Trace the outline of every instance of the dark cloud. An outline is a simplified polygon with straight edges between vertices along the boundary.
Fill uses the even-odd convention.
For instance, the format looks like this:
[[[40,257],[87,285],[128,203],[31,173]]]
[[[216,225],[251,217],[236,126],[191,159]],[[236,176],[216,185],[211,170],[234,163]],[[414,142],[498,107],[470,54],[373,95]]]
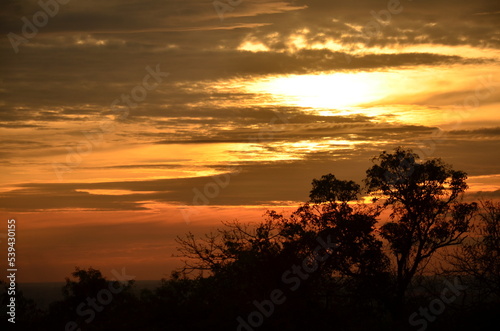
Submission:
[[[112,118],[118,130],[107,135],[106,143],[127,145],[208,144],[235,143],[259,146],[264,153],[289,153],[298,159],[293,161],[239,163],[243,170],[211,203],[225,205],[270,203],[276,200],[304,201],[311,177],[320,176],[330,169],[356,179],[361,179],[370,156],[399,145],[420,148],[425,157],[442,156],[453,164],[474,174],[492,174],[498,172],[495,150],[497,128],[452,131],[438,142],[431,138],[436,128],[431,125],[415,125],[398,123],[396,114],[324,116],[303,107],[257,105],[252,103],[260,96],[240,89],[225,91],[216,87],[231,80],[250,81],[268,76],[336,72],[346,73],[429,68],[470,68],[495,64],[490,52],[480,53],[481,49],[498,49],[499,1],[401,1],[402,11],[389,17],[386,12],[389,1],[363,0],[355,2],[326,0],[276,1],[244,1],[220,21],[211,1],[118,0],[104,1],[92,0],[61,5],[55,17],[15,53],[6,35],[10,32],[21,34],[23,15],[29,19],[40,9],[37,1],[3,1],[0,13],[0,30],[4,36],[0,45],[3,63],[0,69],[0,127],[24,132],[20,137],[8,136],[2,144],[4,157],[14,158],[26,150],[30,157],[43,157],[43,161],[22,161],[32,165],[51,164],[45,157],[65,156],[67,143],[82,140],[82,130],[90,130],[106,118]],[[2,209],[34,210],[74,208],[105,210],[143,210],[147,201],[191,204],[195,187],[203,188],[211,177],[101,183],[50,184],[21,184],[18,189],[2,193]],[[170,75],[121,121],[111,110],[111,103],[141,84],[147,73],[146,66],[157,66]],[[455,91],[439,91],[418,99],[414,104],[438,108],[455,102],[475,91],[462,88]],[[154,163],[90,166],[80,169],[179,169],[183,162]],[[456,54],[443,54],[439,49],[442,45],[476,47],[477,56],[462,54],[457,47]],[[96,195],[79,189],[131,190],[129,195]],[[291,143],[318,142],[328,151],[293,149]],[[277,111],[287,120],[277,125],[270,124]],[[405,51],[404,47],[426,45],[423,51]],[[253,51],[240,49],[247,42],[258,46]],[[497,94],[481,104],[498,103]],[[349,144],[342,149],[335,145],[337,139]],[[490,137],[480,143],[474,137]],[[32,137],[23,131],[31,129]]]
[[[101,210],[145,210],[137,200],[137,196],[131,195],[126,197],[102,196],[92,195],[86,192],[79,192],[75,190],[58,188],[53,186],[48,185],[42,188],[35,187],[23,189],[19,189],[0,194],[2,197],[2,205],[0,209],[6,210],[25,211],[59,210],[72,209]]]
[[[275,201],[306,201],[310,183],[315,176],[319,177],[327,172],[336,171],[342,177],[347,177],[346,166],[349,162],[345,157],[360,153],[355,151],[343,150],[307,160],[238,165],[240,173],[227,173],[217,176],[222,182],[229,180],[228,185],[212,198],[212,190],[207,201],[204,193],[207,186],[212,186],[216,182],[213,176],[190,178],[97,183],[70,183],[22,184],[19,189],[6,192],[0,194],[0,210],[35,211],[72,208],[94,210],[137,210],[146,209],[143,204],[148,201],[153,201],[183,205],[245,205],[266,205],[271,204]],[[129,190],[131,194],[114,195],[110,193],[105,195],[85,192],[85,190]],[[362,153],[365,157],[358,163],[367,165],[370,152],[366,151]],[[350,164],[349,170],[360,168],[358,176],[364,174],[360,167]],[[346,155],[343,159],[340,155]]]
[[[270,205],[278,201],[306,202],[312,179],[331,172],[341,179],[352,179],[361,184],[366,171],[371,165],[371,159],[383,150],[390,150],[399,145],[412,148],[425,159],[439,157],[459,170],[466,170],[471,176],[495,174],[498,168],[494,161],[497,142],[478,143],[459,141],[443,141],[436,145],[432,140],[425,141],[430,135],[430,128],[408,126],[403,128],[367,129],[373,137],[373,142],[348,146],[333,145],[320,151],[311,151],[304,155],[300,148],[296,149],[297,156],[303,157],[298,160],[248,162],[239,162],[225,165],[205,165],[222,172],[222,175],[185,178],[103,182],[95,183],[27,183],[18,185],[17,189],[0,194],[0,210],[36,211],[73,208],[91,210],[148,210],[147,203],[154,202],[182,205]],[[149,169],[176,168],[175,163],[166,165],[162,164],[126,165],[103,167],[103,169],[117,169],[121,168],[138,169]],[[293,147],[278,145],[269,148],[269,153],[294,153]],[[400,133],[392,143],[383,145],[377,143],[392,132]],[[108,194],[93,190],[108,190]],[[406,142],[400,136],[407,134]],[[118,195],[113,190],[122,190]]]
[[[495,137],[496,136],[500,136],[500,127],[495,127],[491,128],[483,128],[471,130],[453,130],[448,133],[454,135],[459,135],[471,137],[486,136],[486,137],[491,136]]]
[[[482,200],[496,200],[500,199],[500,188],[499,190],[491,191],[476,191],[478,192],[469,193],[466,195],[467,199],[475,201]]]

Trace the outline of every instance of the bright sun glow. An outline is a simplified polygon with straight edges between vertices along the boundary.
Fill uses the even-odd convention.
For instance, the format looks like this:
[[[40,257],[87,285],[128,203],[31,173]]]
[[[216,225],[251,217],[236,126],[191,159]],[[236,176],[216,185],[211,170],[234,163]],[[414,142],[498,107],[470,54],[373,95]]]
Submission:
[[[376,76],[371,73],[336,73],[332,74],[310,75],[296,75],[281,77],[268,78],[254,83],[249,86],[250,93],[266,93],[271,94],[274,98],[281,99],[284,104],[290,104],[296,106],[305,107],[339,109],[343,109],[375,101],[386,96],[379,84]]]

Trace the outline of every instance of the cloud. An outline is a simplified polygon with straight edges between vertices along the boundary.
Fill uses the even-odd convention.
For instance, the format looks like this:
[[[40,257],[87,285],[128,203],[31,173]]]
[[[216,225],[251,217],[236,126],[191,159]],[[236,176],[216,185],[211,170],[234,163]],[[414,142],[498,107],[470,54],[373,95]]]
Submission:
[[[467,198],[470,200],[475,200],[473,201],[482,200],[496,200],[500,199],[500,188],[499,190],[491,191],[481,191],[470,193],[467,194]]]
[[[0,126],[8,132],[4,155],[20,164],[50,168],[54,157],[66,158],[66,148],[84,139],[81,131],[96,129],[104,119],[113,119],[117,131],[105,135],[104,142],[109,150],[133,146],[164,145],[214,145],[226,143],[246,147],[249,151],[232,151],[233,155],[256,158],[252,165],[241,161],[244,171],[238,178],[241,184],[222,193],[217,204],[260,203],[278,200],[300,200],[308,186],[303,183],[298,193],[279,174],[291,174],[290,166],[300,165],[305,173],[310,170],[314,173],[332,158],[341,158],[348,169],[357,162],[355,158],[399,143],[413,146],[433,132],[435,124],[403,122],[397,108],[373,114],[368,106],[359,114],[339,109],[328,109],[334,116],[323,116],[318,109],[267,104],[269,97],[243,90],[218,88],[224,84],[243,83],[270,76],[342,72],[346,73],[420,70],[433,80],[432,69],[451,68],[458,73],[493,67],[498,46],[498,3],[494,1],[426,1],[401,2],[403,10],[381,23],[379,17],[377,33],[367,35],[366,27],[387,9],[387,1],[362,0],[354,4],[344,1],[317,0],[309,1],[244,1],[221,21],[210,2],[149,0],[72,2],[59,8],[59,13],[15,54],[7,37],[0,44],[0,53],[5,64],[0,68]],[[92,208],[107,210],[143,210],[149,201],[188,203],[192,197],[191,189],[197,185],[202,187],[209,177],[194,179],[146,181],[142,184],[155,193],[103,197],[76,190],[81,188],[137,190],[142,185],[121,183],[112,178],[105,179],[113,184],[107,188],[104,184],[66,186],[57,184],[41,187],[27,185],[4,194],[4,207],[25,209]],[[464,138],[481,135],[495,137],[495,127],[470,132],[466,129],[452,131],[431,155],[445,155],[473,173],[494,173],[493,141],[477,146]],[[438,112],[475,91],[467,86],[443,86],[456,75],[440,78],[444,82],[434,91],[425,90],[425,96],[413,97],[419,90],[417,79],[399,102],[410,106],[421,105]],[[111,110],[111,103],[139,85],[146,74],[145,67],[157,65],[170,75],[120,122]],[[21,33],[23,15],[29,18],[39,9],[37,1],[7,2],[2,3],[0,30],[4,35],[10,32]],[[137,163],[109,164],[106,159],[100,164],[83,165],[74,171],[105,169],[180,170],[183,162],[147,162],[141,158]],[[287,159],[271,164],[257,158],[253,153],[267,155],[284,155]],[[278,111],[288,121],[279,127],[269,124]],[[262,45],[261,50],[241,51],[241,44]],[[273,188],[263,195],[258,185],[272,183]],[[494,95],[482,104],[495,106],[499,95]],[[345,150],[338,147],[339,141],[346,141]],[[168,192],[160,185],[170,185]],[[257,178],[260,170],[264,177]]]
[[[500,127],[493,127],[491,128],[482,128],[471,130],[453,130],[449,132],[449,134],[456,135],[464,136],[469,138],[486,137],[493,137],[500,136]]]
[[[27,183],[15,185],[17,188],[0,194],[0,208],[4,210],[30,211],[79,209],[84,210],[110,210],[120,211],[147,210],[155,203],[181,205],[194,205],[207,203],[211,205],[269,205],[277,201],[289,201],[306,202],[311,180],[330,172],[343,179],[353,179],[361,183],[366,169],[370,166],[370,159],[384,149],[389,150],[401,144],[411,148],[417,136],[424,140],[430,133],[432,128],[413,126],[388,126],[382,128],[345,125],[338,127],[340,140],[328,140],[319,138],[314,132],[318,129],[304,128],[301,137],[294,139],[288,138],[271,142],[264,147],[263,153],[294,156],[285,160],[263,161],[253,160],[233,162],[229,168],[223,164],[204,164],[215,170],[220,181],[228,182],[228,186],[221,187],[216,195],[207,202],[197,196],[215,181],[213,176],[205,176],[159,179],[142,179],[122,181],[58,183]],[[485,153],[491,146],[477,152],[475,162],[471,163],[466,157],[478,149],[475,145],[465,146],[460,140],[458,143],[448,142],[447,154],[439,149],[435,154],[443,157],[446,162],[450,162],[458,169],[470,171],[477,175],[478,165],[488,161],[492,156]],[[186,163],[182,159],[168,164],[157,163],[153,164],[141,163],[112,166],[101,165],[101,170],[151,169],[149,170],[176,169]],[[494,173],[495,165],[488,168],[483,166],[481,173]],[[456,153],[456,149],[468,150],[459,157]],[[333,136],[330,132],[323,132],[319,135]],[[232,171],[236,166],[240,169],[239,174]],[[400,139],[407,135],[407,144]],[[349,141],[354,131],[357,137]],[[391,144],[386,140],[393,136]],[[319,147],[315,147],[317,142],[321,143]],[[415,144],[414,150],[420,152]],[[209,142],[217,144],[217,140]]]

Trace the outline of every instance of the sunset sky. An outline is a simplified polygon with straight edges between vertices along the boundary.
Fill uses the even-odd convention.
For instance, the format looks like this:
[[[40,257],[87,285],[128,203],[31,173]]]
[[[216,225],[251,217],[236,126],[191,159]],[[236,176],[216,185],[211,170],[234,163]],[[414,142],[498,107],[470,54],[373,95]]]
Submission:
[[[0,126],[1,134],[0,239],[4,248],[8,217],[17,219],[19,281],[63,281],[77,266],[98,268],[109,277],[111,270],[124,268],[138,279],[159,279],[179,265],[174,238],[187,232],[204,233],[224,220],[259,221],[266,209],[287,210],[307,200],[312,179],[331,172],[339,179],[352,179],[361,184],[372,157],[398,146],[411,148],[424,159],[438,157],[469,174],[469,198],[500,199],[500,3],[496,0],[459,1],[403,0],[320,1],[222,0],[215,5],[211,0],[64,0],[45,15],[37,1],[4,0],[0,9]]]

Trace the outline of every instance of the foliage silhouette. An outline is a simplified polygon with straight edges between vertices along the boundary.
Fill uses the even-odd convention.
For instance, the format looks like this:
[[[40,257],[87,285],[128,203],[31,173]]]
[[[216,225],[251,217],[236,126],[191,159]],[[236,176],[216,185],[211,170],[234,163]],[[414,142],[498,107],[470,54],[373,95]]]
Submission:
[[[118,284],[103,277],[100,270],[76,268],[63,288],[63,300],[53,303],[44,314],[26,300],[26,329],[47,330],[63,329],[68,321],[75,321],[84,330],[273,330],[417,330],[408,321],[408,314],[435,301],[443,290],[444,278],[440,275],[428,276],[422,274],[432,257],[446,248],[457,247],[459,253],[444,256],[452,261],[451,275],[460,275],[470,286],[461,298],[450,304],[428,330],[450,330],[487,329],[488,323],[498,323],[500,269],[498,256],[500,249],[500,204],[492,202],[482,202],[479,214],[477,203],[462,201],[462,195],[467,188],[465,172],[455,170],[438,159],[423,161],[413,151],[397,148],[392,153],[382,152],[367,171],[364,190],[354,181],[337,179],[332,173],[313,180],[308,201],[288,215],[269,210],[261,221],[245,225],[237,221],[223,222],[222,228],[198,238],[191,233],[177,237],[179,253],[184,260],[184,267],[174,272],[155,289],[138,292],[133,282],[122,284],[122,289],[89,323],[77,308],[104,289]],[[256,304],[268,302],[274,290],[279,290],[286,300],[274,306],[258,326],[242,326],[240,320],[247,321],[251,313],[259,310]],[[471,227],[474,215],[479,215],[477,227]],[[363,203],[369,195],[375,203]],[[470,241],[463,241],[471,233]]]
[[[138,302],[132,292],[133,281],[128,281],[126,285],[118,281],[110,281],[103,277],[100,271],[91,267],[85,270],[77,267],[71,275],[75,280],[66,277],[66,283],[62,290],[64,299],[51,304],[47,321],[47,329],[63,329],[67,328],[68,323],[74,322],[83,330],[109,330],[114,328],[118,329],[123,325],[124,317],[133,312]],[[101,291],[108,291],[108,295],[101,297],[105,298],[105,305],[99,300]],[[113,292],[109,291],[113,288]]]
[[[498,301],[500,298],[500,203],[491,201],[481,201],[482,208],[479,214],[478,224],[475,228],[475,235],[468,243],[464,243],[455,254],[451,255],[452,259],[451,262],[456,272],[470,276],[473,280],[475,284],[486,291],[484,295]]]
[[[43,317],[43,312],[36,307],[36,303],[31,299],[26,297],[23,291],[19,289],[19,284],[16,282],[15,302],[16,308],[15,325],[19,328],[29,329],[30,326],[38,324]],[[0,279],[0,286],[1,290],[0,295],[0,304],[5,307],[10,304],[11,296],[9,293],[10,284]],[[7,321],[12,316],[5,314],[3,314],[0,324],[2,330],[6,330],[13,325],[12,323]],[[10,310],[8,307],[6,311]]]
[[[384,198],[383,206],[390,209],[390,221],[381,226],[381,236],[389,242],[391,251],[396,260],[396,305],[401,307],[404,301],[406,291],[416,273],[425,267],[426,263],[436,251],[443,247],[461,244],[469,228],[469,224],[477,208],[477,204],[460,202],[461,195],[467,188],[466,180],[467,176],[464,172],[452,170],[450,166],[437,159],[419,161],[419,156],[411,151],[398,148],[392,154],[384,152],[373,160],[377,163],[367,170],[366,184],[369,193],[380,195]]]

